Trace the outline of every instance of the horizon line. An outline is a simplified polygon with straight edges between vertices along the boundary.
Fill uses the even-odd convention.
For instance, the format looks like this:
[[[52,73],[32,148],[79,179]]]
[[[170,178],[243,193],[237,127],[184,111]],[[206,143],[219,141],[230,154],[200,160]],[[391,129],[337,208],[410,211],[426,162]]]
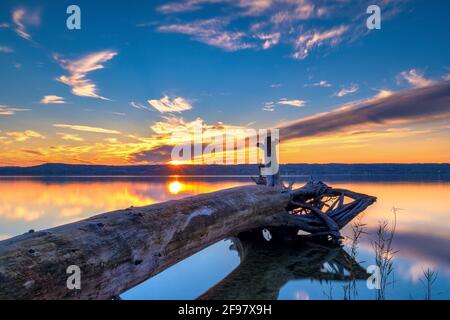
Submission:
[[[98,164],[72,163],[53,163],[45,163],[34,165],[25,166],[19,165],[0,165],[0,168],[30,168],[39,167],[47,165],[53,165],[76,166],[90,166],[113,167],[128,167],[151,166],[164,166],[176,168],[179,167],[190,167],[199,166],[222,167],[245,166],[256,166],[259,164],[250,164],[246,163],[240,164],[180,164],[176,165],[168,163],[164,163],[158,164],[159,163],[147,164],[130,164],[120,165]],[[301,162],[297,163],[280,163],[280,166],[293,165],[450,165],[450,162],[404,162],[388,162],[350,163],[339,162],[319,163],[312,163]]]

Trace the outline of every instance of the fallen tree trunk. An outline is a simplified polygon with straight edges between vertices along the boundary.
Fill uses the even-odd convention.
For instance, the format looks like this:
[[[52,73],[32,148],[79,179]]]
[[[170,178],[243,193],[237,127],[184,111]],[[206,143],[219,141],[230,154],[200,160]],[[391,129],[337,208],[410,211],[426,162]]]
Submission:
[[[77,222],[38,232],[29,233],[0,242],[0,299],[110,299],[204,248],[224,238],[249,229],[268,226],[297,227],[310,233],[331,234],[325,220],[308,211],[311,205],[323,207],[323,197],[334,197],[337,193],[322,183],[310,183],[299,189],[290,191],[264,186],[244,186],[138,208],[130,208],[102,214]],[[341,204],[326,214],[341,228],[356,215],[376,200],[372,197],[353,193],[353,206]],[[66,269],[73,264],[81,269],[81,290],[69,290],[66,284],[68,276]],[[307,208],[300,208],[303,202]],[[340,190],[339,195],[347,192]],[[300,215],[298,210],[304,210]]]

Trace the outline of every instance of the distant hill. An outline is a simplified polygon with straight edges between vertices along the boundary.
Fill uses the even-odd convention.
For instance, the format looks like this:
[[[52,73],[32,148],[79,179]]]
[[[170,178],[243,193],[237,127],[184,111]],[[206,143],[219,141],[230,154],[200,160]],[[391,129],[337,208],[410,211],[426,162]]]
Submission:
[[[122,166],[87,165],[53,164],[45,164],[31,167],[0,167],[0,176],[151,176],[184,175],[195,175],[199,176],[212,175],[258,175],[258,169],[256,165],[184,165],[180,166],[166,165],[144,165]],[[320,177],[325,176],[345,175],[346,176],[355,175],[367,177],[376,176],[383,176],[390,177],[401,176],[405,177],[418,178],[431,175],[439,179],[443,178],[447,179],[450,178],[450,164],[288,164],[280,166],[280,171],[282,175],[296,175]]]

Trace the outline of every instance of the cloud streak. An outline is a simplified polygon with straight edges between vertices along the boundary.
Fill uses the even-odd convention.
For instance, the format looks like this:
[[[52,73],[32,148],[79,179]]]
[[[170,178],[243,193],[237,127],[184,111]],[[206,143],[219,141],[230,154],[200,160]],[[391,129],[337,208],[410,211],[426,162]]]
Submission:
[[[278,104],[291,106],[296,107],[303,107],[305,105],[306,101],[297,99],[289,100],[284,98],[279,101],[278,100]]]
[[[132,101],[130,102],[130,106],[136,109],[149,111],[153,111],[153,109],[142,104]]]
[[[242,32],[229,31],[223,30],[227,23],[227,21],[218,19],[209,19],[207,20],[200,20],[189,23],[165,25],[159,27],[158,30],[162,32],[166,32],[179,33],[192,36],[192,38],[203,43],[229,51],[235,51],[254,47],[255,46],[244,41],[246,34]]]
[[[271,112],[275,111],[275,103],[273,102],[268,102],[264,103],[264,104],[262,108],[263,111]]]
[[[121,134],[121,132],[116,130],[104,129],[105,128],[87,126],[83,125],[62,124],[53,124],[54,127],[68,129],[85,132],[99,133],[110,134]]]
[[[13,53],[14,51],[14,49],[10,47],[6,46],[0,46],[0,52],[3,53]]]
[[[18,112],[28,111],[31,109],[17,108],[4,105],[0,105],[0,115],[5,115],[9,116],[10,115],[14,115]]]
[[[337,92],[336,92],[335,96],[339,97],[343,97],[350,94],[356,93],[359,89],[359,87],[358,86],[354,84],[347,88],[343,88]]]
[[[63,140],[71,141],[75,141],[79,142],[84,141],[84,139],[78,135],[69,134],[63,133],[58,133],[58,134],[61,138]]]
[[[289,99],[283,98],[276,102],[270,101],[263,104],[262,110],[265,111],[271,112],[275,111],[275,106],[278,105],[282,105],[296,107],[301,107],[305,106],[306,102],[306,101],[298,99]]]
[[[325,87],[326,88],[331,87],[331,84],[329,83],[325,80],[321,80],[318,82],[313,84],[313,86]]]
[[[62,68],[69,72],[69,76],[62,75],[57,80],[71,87],[73,95],[84,97],[99,98],[97,99],[109,100],[109,99],[99,95],[96,85],[90,80],[86,78],[88,74],[94,71],[103,69],[105,63],[114,58],[118,53],[114,51],[107,50],[91,53],[77,60],[70,61],[62,58],[58,55],[54,55],[54,59],[60,64]]]
[[[158,6],[157,9],[159,12],[167,14],[173,13],[188,12],[193,11],[200,10],[204,4],[210,4],[224,2],[224,0],[185,0],[187,1],[175,2],[170,2],[163,5]]]
[[[367,128],[367,126],[406,123],[410,123],[440,119],[450,116],[450,81],[446,81],[427,87],[417,88],[404,92],[387,95],[379,95],[374,98],[353,103],[334,110],[285,124],[280,127],[280,132],[283,140],[287,140],[329,134],[344,131],[356,127],[360,127]]]
[[[40,15],[38,11],[31,12],[27,11],[23,8],[18,8],[13,11],[12,15],[12,19],[14,24],[14,30],[18,35],[24,39],[31,41],[33,39],[29,33],[26,28],[26,25],[40,25]]]

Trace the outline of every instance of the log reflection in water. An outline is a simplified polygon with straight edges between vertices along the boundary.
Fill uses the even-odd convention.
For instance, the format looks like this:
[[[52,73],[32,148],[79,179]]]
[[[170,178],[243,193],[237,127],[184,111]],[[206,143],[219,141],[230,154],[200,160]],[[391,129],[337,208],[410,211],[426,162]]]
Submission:
[[[342,247],[301,240],[292,241],[278,240],[267,242],[260,235],[261,230],[249,232],[242,233],[237,237],[232,239],[234,244],[232,248],[237,250],[241,259],[241,264],[224,279],[199,297],[198,299],[205,300],[227,299],[232,300],[270,300],[277,299],[281,288],[290,280],[311,279],[321,281],[347,281],[359,279],[367,279],[368,275],[364,269],[346,253]]]

